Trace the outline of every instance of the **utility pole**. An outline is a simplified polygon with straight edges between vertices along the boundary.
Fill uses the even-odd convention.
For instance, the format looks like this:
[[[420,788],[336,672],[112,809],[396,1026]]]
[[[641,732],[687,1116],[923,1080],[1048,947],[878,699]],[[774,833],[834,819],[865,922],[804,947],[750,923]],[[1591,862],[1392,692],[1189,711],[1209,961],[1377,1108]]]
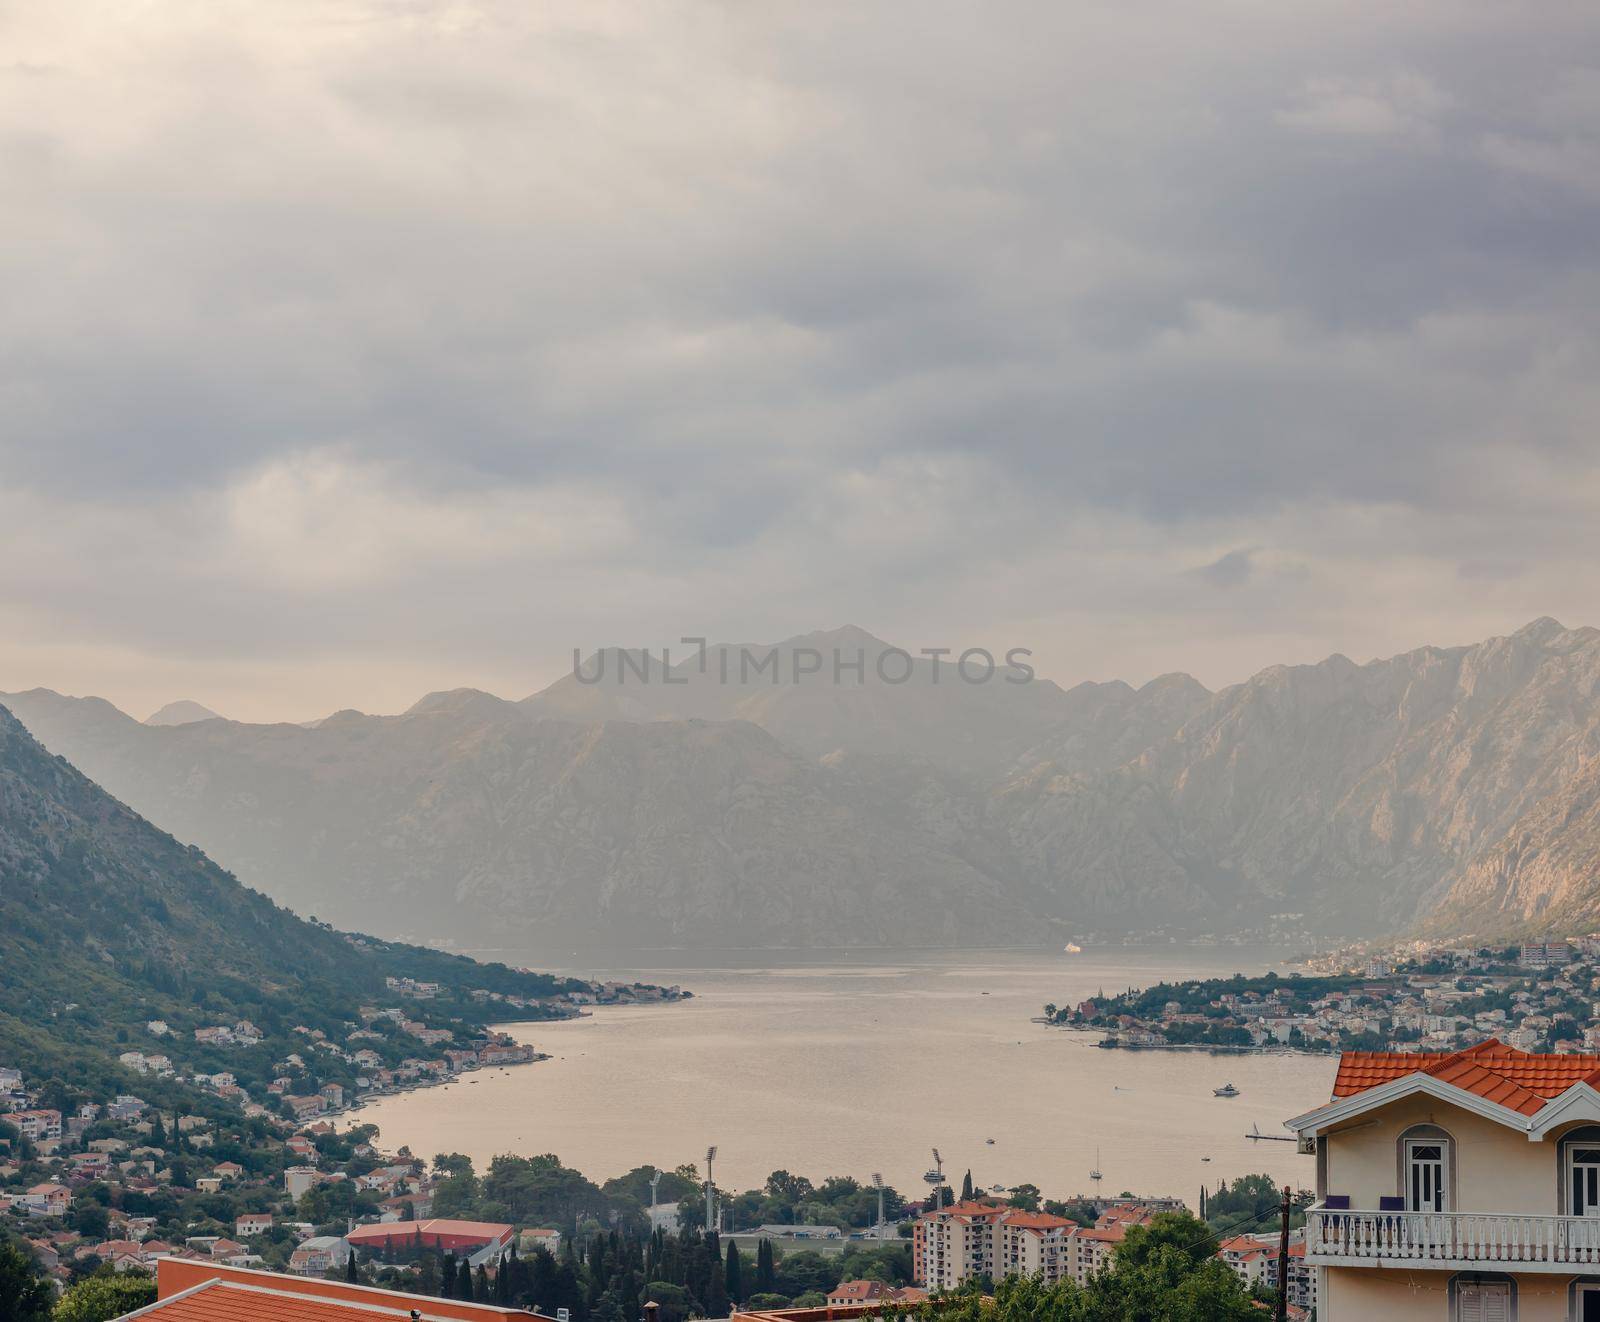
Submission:
[[[1284,1185],[1280,1209],[1280,1236],[1277,1269],[1277,1298],[1275,1308],[1275,1322],[1287,1322],[1287,1296],[1291,1201],[1291,1191],[1289,1185]]]

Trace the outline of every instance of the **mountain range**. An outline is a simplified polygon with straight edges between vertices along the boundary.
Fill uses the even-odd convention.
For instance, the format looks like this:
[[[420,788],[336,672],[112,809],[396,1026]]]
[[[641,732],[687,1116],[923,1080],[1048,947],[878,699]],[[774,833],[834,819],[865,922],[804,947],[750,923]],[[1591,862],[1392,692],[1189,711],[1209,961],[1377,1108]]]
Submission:
[[[1511,635],[1464,647],[1428,647],[1360,665],[1338,655],[1313,665],[1275,666],[1215,694],[1182,673],[1144,684],[1021,682],[1003,669],[982,683],[848,627],[768,645],[723,645],[678,658],[611,648],[519,703],[470,689],[431,694],[397,717],[342,711],[309,726],[247,724],[216,718],[165,726],[138,722],[104,701],[35,690],[0,698],[40,740],[160,826],[198,845],[279,901],[341,924],[481,945],[864,945],[1044,942],[1087,931],[1241,932],[1278,928],[1349,937],[1412,928],[1499,933],[1594,926],[1600,918],[1600,632],[1540,619]]]

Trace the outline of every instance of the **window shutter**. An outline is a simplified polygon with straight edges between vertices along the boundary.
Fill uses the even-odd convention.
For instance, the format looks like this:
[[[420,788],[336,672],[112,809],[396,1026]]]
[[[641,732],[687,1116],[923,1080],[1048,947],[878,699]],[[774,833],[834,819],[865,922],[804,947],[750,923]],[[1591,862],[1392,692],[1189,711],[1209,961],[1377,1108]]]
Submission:
[[[1510,1302],[1509,1287],[1503,1284],[1463,1285],[1458,1294],[1457,1322],[1510,1322]]]

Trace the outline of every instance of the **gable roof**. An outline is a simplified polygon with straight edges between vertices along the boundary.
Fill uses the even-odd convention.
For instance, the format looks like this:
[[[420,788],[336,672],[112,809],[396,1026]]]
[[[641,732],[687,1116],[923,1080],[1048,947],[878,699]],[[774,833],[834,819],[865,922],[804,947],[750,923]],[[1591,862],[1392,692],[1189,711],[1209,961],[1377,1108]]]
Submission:
[[[1524,1115],[1531,1115],[1579,1081],[1600,1087],[1600,1054],[1537,1055],[1509,1047],[1494,1038],[1463,1050],[1449,1053],[1346,1052],[1342,1055],[1333,1090],[1333,1098],[1349,1097],[1411,1074],[1424,1074]]]
[[[1580,1053],[1537,1055],[1512,1048],[1494,1038],[1452,1053],[1343,1053],[1330,1102],[1284,1123],[1303,1136],[1325,1132],[1341,1122],[1407,1096],[1423,1093],[1526,1133],[1536,1141],[1557,1126],[1575,1119],[1600,1120],[1600,1056]]]

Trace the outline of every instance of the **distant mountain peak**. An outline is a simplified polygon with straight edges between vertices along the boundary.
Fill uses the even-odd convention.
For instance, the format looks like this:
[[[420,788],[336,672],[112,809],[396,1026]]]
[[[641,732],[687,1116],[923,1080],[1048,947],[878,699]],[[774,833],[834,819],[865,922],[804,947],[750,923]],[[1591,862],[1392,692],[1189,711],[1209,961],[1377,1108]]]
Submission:
[[[458,713],[473,710],[492,710],[513,705],[496,696],[475,688],[464,687],[456,689],[437,691],[426,695],[406,711],[407,716],[441,712]]]
[[[1566,628],[1557,620],[1549,616],[1541,616],[1516,631],[1512,636],[1519,639],[1525,638],[1540,642],[1546,642],[1567,632]]]
[[[832,629],[815,631],[787,639],[773,646],[781,648],[810,647],[821,649],[839,648],[844,649],[864,648],[869,654],[876,654],[890,649],[892,645],[877,637],[859,626],[848,624]]]
[[[183,699],[168,703],[144,720],[144,724],[151,726],[177,726],[215,719],[223,719],[220,714],[192,700]]]

